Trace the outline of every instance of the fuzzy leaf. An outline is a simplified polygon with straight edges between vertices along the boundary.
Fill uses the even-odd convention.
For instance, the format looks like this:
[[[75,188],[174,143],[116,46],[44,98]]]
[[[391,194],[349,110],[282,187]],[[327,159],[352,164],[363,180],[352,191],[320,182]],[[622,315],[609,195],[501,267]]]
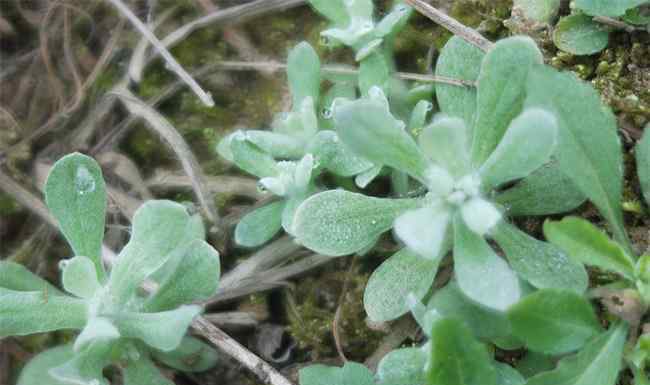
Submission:
[[[64,295],[59,289],[40,277],[34,274],[22,265],[20,264],[3,260],[0,263],[0,288],[18,291],[46,291],[51,295]]]
[[[615,272],[630,280],[634,280],[635,262],[633,258],[629,256],[621,246],[609,239],[607,235],[589,222],[581,218],[575,217],[567,217],[559,221],[548,221],[544,222],[544,234],[548,240],[562,249],[573,259],[582,263]]]
[[[76,255],[86,256],[93,261],[100,279],[104,279],[105,271],[100,258],[104,232],[106,205],[106,198],[105,185],[101,169],[95,160],[79,153],[75,153],[64,156],[56,162],[50,171],[45,186],[45,198],[47,206],[59,223],[60,229]]]
[[[444,247],[444,243],[447,237],[450,218],[449,210],[443,206],[436,207],[427,206],[414,210],[410,210],[399,216],[395,221],[394,226],[396,235],[404,242],[406,246],[420,256],[430,260],[439,260]]]
[[[232,154],[234,163],[243,170],[259,178],[275,176],[279,173],[275,160],[267,153],[263,152],[261,148],[249,141],[246,133],[239,131],[226,138],[229,142],[229,148]]]
[[[324,94],[320,99],[319,112],[319,126],[321,130],[335,130],[334,122],[332,118],[333,113],[332,109],[332,105],[335,99],[340,98],[350,100],[355,99],[357,94],[356,91],[356,79],[354,79],[350,82],[335,82]]]
[[[320,93],[320,60],[317,54],[309,43],[305,42],[301,42],[290,51],[287,61],[287,73],[289,86],[293,99],[293,104],[294,108],[299,108],[303,100],[308,97],[312,98],[315,105],[318,101]]]
[[[392,351],[385,355],[378,364],[376,377],[379,385],[407,385],[424,384],[426,376],[425,367],[428,359],[427,354],[418,348],[401,348]]]
[[[508,223],[502,222],[493,234],[495,239],[503,251],[511,266],[521,277],[537,288],[541,289],[550,288],[571,290],[577,293],[584,293],[588,285],[588,275],[583,265],[570,257],[555,245],[537,240]]]
[[[535,171],[512,187],[498,194],[495,198],[496,202],[506,207],[508,215],[515,216],[544,215],[556,214],[573,210],[585,202],[586,197],[576,186],[571,179],[560,170],[557,163],[553,162],[543,166]]]
[[[190,216],[183,205],[171,201],[155,200],[144,203],[135,213],[132,224],[132,233],[131,238],[120,254],[110,276],[109,287],[115,298],[119,303],[125,303],[135,295],[136,288],[150,275],[156,271],[162,266],[176,253],[183,252],[183,248],[195,239],[203,239],[204,235],[203,225],[199,216]]]
[[[372,87],[377,87],[386,93],[389,89],[390,71],[389,66],[384,56],[378,52],[373,52],[360,61],[359,70],[358,83],[360,91],[363,96],[367,95]],[[360,59],[357,54],[357,60],[361,60]]]
[[[86,302],[71,297],[60,295],[49,295],[47,291],[29,292],[8,290],[0,288],[0,338],[13,335],[25,335],[52,331],[62,329],[80,329],[86,324]]]
[[[650,0],[575,0],[575,7],[592,16],[604,16],[615,17],[622,16],[629,9],[634,8],[640,5],[650,3]]]
[[[458,36],[453,36],[442,49],[435,68],[435,75],[474,82],[478,79],[482,61],[485,55],[483,51]],[[441,112],[462,119],[469,128],[474,122],[477,108],[477,93],[475,87],[460,87],[436,82],[436,96]]]
[[[96,291],[100,289],[101,285],[98,279],[96,270],[92,261],[88,258],[84,256],[78,256],[71,259],[63,261],[65,266],[62,273],[62,282],[65,290],[70,293],[78,297],[87,299],[93,297]]]
[[[77,337],[74,343],[74,350],[77,352],[87,347],[93,342],[100,340],[107,341],[118,339],[120,336],[119,332],[109,319],[101,317],[94,317],[89,319],[85,327]]]
[[[482,198],[472,198],[462,205],[461,210],[462,217],[465,223],[470,230],[479,235],[484,235],[498,224],[502,218],[501,212],[490,202]]]
[[[42,352],[33,357],[25,366],[22,370],[16,384],[19,385],[68,385],[70,384],[56,380],[49,374],[49,370],[53,368],[61,365],[73,358],[74,354],[71,344],[68,344],[49,349]]]
[[[613,327],[607,332],[601,334],[590,341],[578,354],[562,359],[555,370],[537,375],[529,379],[526,385],[615,385],[621,366],[623,353],[627,332],[626,326],[620,324]]]
[[[337,25],[346,25],[349,21],[348,13],[343,0],[309,0],[309,4],[319,13],[333,22]]]
[[[363,195],[342,190],[332,190],[314,195],[303,202],[297,209],[294,219],[294,228],[297,241],[303,245],[317,252],[331,256],[340,256],[353,253],[362,249],[375,241],[379,235],[391,228],[395,219],[402,213],[419,205],[419,201],[412,199],[387,199],[368,197]]]
[[[600,332],[601,328],[592,306],[585,298],[575,292],[553,289],[543,289],[525,297],[508,311],[508,318],[511,322],[514,335],[523,341],[530,350],[547,354],[562,354],[578,350],[592,337]]]
[[[561,0],[514,0],[513,11],[516,9],[521,10],[526,18],[538,22],[550,23],[557,15],[561,4]]]
[[[282,228],[281,224],[282,212],[285,206],[284,201],[275,201],[251,211],[244,216],[236,226],[234,237],[236,243],[241,246],[248,247],[257,247],[267,242]]]
[[[407,296],[412,293],[418,300],[426,295],[432,284],[438,269],[439,259],[431,260],[423,258],[407,248],[404,248],[382,263],[372,274],[367,284],[364,294],[364,307],[369,318],[376,322],[383,322],[395,319],[408,312]]]
[[[218,360],[218,353],[210,346],[194,337],[188,336],[183,338],[180,344],[176,349],[169,352],[165,352],[154,350],[152,352],[153,356],[159,361],[168,366],[175,369],[186,372],[201,372],[212,368]]]
[[[79,352],[76,352],[72,358],[60,365],[50,369],[49,374],[54,378],[63,383],[70,385],[109,385],[107,381],[103,376],[103,369],[110,364],[110,353],[113,347],[112,342],[104,341],[95,341]]]
[[[486,55],[482,63],[477,85],[477,116],[473,127],[472,148],[472,161],[475,166],[481,166],[497,146],[511,122],[522,111],[526,90],[526,82],[530,69],[534,64],[543,63],[543,56],[532,39],[523,35],[499,40]]]
[[[319,132],[308,146],[308,151],[314,155],[316,163],[335,174],[346,177],[356,175],[371,168],[373,165],[370,161],[358,156],[347,148],[340,140],[336,132],[328,130],[324,130]]]
[[[385,15],[377,24],[373,33],[378,37],[391,36],[396,34],[406,23],[413,10],[409,5],[399,2],[393,6],[393,7],[388,14]]]
[[[471,163],[469,157],[469,135],[467,126],[461,118],[446,116],[437,116],[430,125],[426,126],[418,138],[419,144],[422,150],[427,157],[456,177],[461,177],[469,173],[471,167]]]
[[[481,167],[480,172],[482,184],[486,190],[495,188],[507,182],[525,177],[529,175],[548,161],[556,146],[558,131],[556,120],[554,116],[548,112],[541,109],[529,108],[513,120],[496,148]]]
[[[256,130],[246,130],[245,134],[246,140],[274,158],[287,159],[300,159],[304,154],[304,144],[300,139],[284,133],[270,131]],[[226,159],[234,162],[234,155],[230,149],[228,143],[228,151],[230,151],[231,157]],[[239,135],[235,133],[234,135]]]
[[[363,365],[352,362],[348,362],[342,367],[330,367],[318,364],[309,366],[304,368],[299,371],[299,381],[300,385],[374,385],[372,373]]]
[[[552,68],[540,66],[533,70],[529,79],[527,106],[540,106],[553,112],[558,120],[560,132],[556,154],[559,166],[564,173],[572,179],[575,184],[599,209],[602,214],[609,222],[617,240],[626,247],[629,243],[623,225],[621,204],[622,196],[622,180],[623,174],[621,144],[618,136],[616,119],[609,108],[602,104],[600,96],[593,87],[579,80],[572,74],[558,72]]]
[[[575,55],[590,55],[601,51],[607,47],[609,40],[609,31],[607,27],[600,23],[593,20],[592,17],[582,14],[573,14],[560,19],[553,33],[553,40],[556,46],[560,49]]]
[[[421,153],[413,138],[405,131],[403,122],[394,118],[385,104],[375,99],[362,99],[355,101],[335,106],[334,117],[340,139],[354,152],[376,164],[385,164],[398,170],[403,171],[420,180],[424,180],[424,172],[427,166],[426,160]]]
[[[122,367],[122,372],[124,379],[124,385],[174,385],[174,382],[165,377],[149,358],[147,355],[141,355],[138,360],[130,360],[127,364]]]
[[[444,318],[434,323],[431,335],[432,342],[431,361],[428,376],[428,384],[433,385],[496,385],[496,372],[492,364],[491,359],[485,346],[474,339],[469,329],[461,322],[452,318]]]
[[[203,310],[200,306],[192,305],[182,306],[174,310],[155,313],[130,313],[125,312],[114,315],[114,321],[122,335],[128,338],[136,338],[141,340],[150,346],[163,351],[170,351],[176,349],[179,345],[193,319]]]
[[[460,288],[466,296],[484,306],[499,311],[504,311],[521,298],[521,289],[517,276],[503,259],[497,256],[485,240],[467,227],[458,215],[454,220],[454,256],[455,274]]]
[[[650,205],[650,123],[645,128],[642,138],[636,145],[635,150],[637,170],[638,177],[641,185],[642,194],[646,204]]]
[[[146,308],[151,311],[171,310],[183,304],[206,299],[213,295],[217,291],[220,273],[220,267],[219,254],[213,247],[203,240],[194,240],[182,254],[175,255],[168,263],[174,266],[171,273],[163,280],[159,281],[159,288],[146,303]]]
[[[495,362],[495,366],[497,375],[497,385],[525,385],[526,380],[518,371],[507,364]]]

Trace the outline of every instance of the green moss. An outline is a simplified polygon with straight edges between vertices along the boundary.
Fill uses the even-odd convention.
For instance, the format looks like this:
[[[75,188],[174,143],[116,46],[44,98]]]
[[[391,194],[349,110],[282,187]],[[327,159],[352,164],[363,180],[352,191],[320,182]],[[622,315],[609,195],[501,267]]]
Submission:
[[[0,193],[0,216],[6,216],[11,215],[17,213],[21,210],[21,206],[14,200],[9,196],[1,192]]]

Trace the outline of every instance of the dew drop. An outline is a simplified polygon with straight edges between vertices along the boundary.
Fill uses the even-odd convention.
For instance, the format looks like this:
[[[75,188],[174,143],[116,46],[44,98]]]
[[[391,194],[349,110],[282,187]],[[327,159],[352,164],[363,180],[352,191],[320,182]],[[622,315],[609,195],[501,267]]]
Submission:
[[[260,182],[256,182],[258,183],[256,184],[258,192],[263,193],[263,194],[268,193],[268,190],[264,184]]]
[[[65,270],[65,269],[68,265],[69,264],[69,260],[65,259],[67,260],[63,260],[59,261],[58,266],[59,270],[61,271]]]
[[[76,171],[75,180],[75,187],[78,194],[81,195],[95,191],[96,184],[95,180],[88,169],[84,166],[79,166]]]
[[[328,36],[323,36],[321,35],[319,39],[319,44],[325,46],[329,46],[331,45],[331,41]]]
[[[322,117],[325,119],[331,119],[333,115],[332,110],[333,109],[329,108],[325,107],[327,108],[323,108],[321,114],[322,112]]]
[[[426,107],[426,111],[432,111],[433,109],[433,104],[431,103],[427,103]]]

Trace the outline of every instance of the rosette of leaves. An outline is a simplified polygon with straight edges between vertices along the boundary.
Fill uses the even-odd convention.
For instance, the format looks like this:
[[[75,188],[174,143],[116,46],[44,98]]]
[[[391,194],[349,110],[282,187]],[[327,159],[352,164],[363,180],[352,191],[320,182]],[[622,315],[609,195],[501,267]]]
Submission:
[[[185,206],[169,201],[149,201],[142,205],[134,215],[130,240],[116,259],[111,270],[107,272],[101,260],[106,204],[106,191],[100,168],[92,158],[76,153],[64,157],[55,163],[47,179],[45,191],[47,205],[76,256],[61,261],[61,281],[66,294],[20,265],[10,262],[0,262],[0,337],[25,335],[67,329],[81,330],[73,343],[44,351],[31,360],[24,369],[18,381],[18,385],[91,385],[108,384],[102,370],[110,364],[121,369],[125,385],[173,384],[157,368],[153,360],[183,371],[203,371],[216,363],[216,352],[198,339],[185,335],[190,323],[202,310],[200,306],[188,304],[194,301],[207,298],[216,291],[220,268],[218,253],[204,241],[204,230],[200,217],[189,214]],[[146,279],[153,288],[148,294],[139,289]]]
[[[461,290],[470,299],[496,311],[503,311],[519,300],[522,292],[520,277],[539,288],[563,288],[583,293],[587,286],[587,276],[583,267],[571,260],[559,248],[535,239],[502,220],[504,215],[540,215],[569,210],[584,202],[584,196],[554,167],[547,165],[558,146],[560,122],[552,110],[538,106],[524,107],[529,72],[543,61],[541,54],[530,38],[516,37],[500,41],[484,56],[473,52],[474,48],[453,39],[443,51],[438,71],[447,76],[451,71],[461,71],[458,77],[477,82],[477,90],[440,88],[437,94],[442,113],[424,128],[416,141],[405,129],[405,124],[392,115],[385,97],[378,88],[373,89],[369,97],[350,102],[334,103],[334,121],[341,140],[357,154],[378,164],[384,164],[407,174],[427,189],[423,197],[407,199],[376,198],[341,190],[327,191],[310,197],[298,208],[294,221],[295,236],[300,243],[322,254],[341,256],[371,247],[381,234],[392,228],[407,247],[384,262],[372,275],[365,292],[364,304],[371,319],[379,321],[394,319],[407,311],[405,297],[411,292],[421,299],[431,287],[441,257],[453,246],[456,279]],[[496,255],[484,237],[493,237],[503,249],[510,264]],[[524,180],[510,189],[502,189],[520,178]],[[547,184],[560,186],[550,191]]]

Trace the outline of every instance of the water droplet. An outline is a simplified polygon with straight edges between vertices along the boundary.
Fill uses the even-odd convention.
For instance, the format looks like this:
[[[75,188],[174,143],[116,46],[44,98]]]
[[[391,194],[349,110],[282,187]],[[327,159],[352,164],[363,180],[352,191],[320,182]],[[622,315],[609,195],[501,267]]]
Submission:
[[[258,181],[256,185],[257,187],[258,192],[263,193],[263,194],[268,193],[268,190],[266,186],[262,183]]]
[[[322,117],[325,119],[331,119],[333,115],[332,110],[333,109],[325,107],[324,109],[323,107],[321,114],[322,112]]]
[[[68,266],[69,262],[69,260],[65,259],[67,260],[63,260],[59,261],[58,266],[59,270],[63,271]]]
[[[329,46],[331,45],[331,41],[329,37],[321,35],[319,39],[319,44],[325,46]]]
[[[75,180],[75,187],[79,195],[83,195],[94,191],[96,186],[96,183],[94,178],[88,169],[84,166],[79,166],[76,171]]]
[[[432,111],[433,109],[433,104],[431,103],[427,103],[426,107],[426,111]]]

